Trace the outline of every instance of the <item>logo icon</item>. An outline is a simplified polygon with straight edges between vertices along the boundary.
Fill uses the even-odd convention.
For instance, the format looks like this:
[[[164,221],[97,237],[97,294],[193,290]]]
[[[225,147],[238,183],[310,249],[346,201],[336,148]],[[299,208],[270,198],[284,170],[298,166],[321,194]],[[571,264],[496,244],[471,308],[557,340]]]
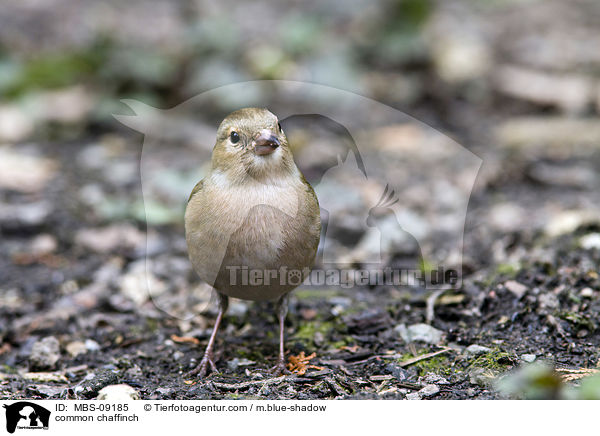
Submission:
[[[6,417],[6,428],[9,433],[14,433],[16,429],[48,429],[51,412],[45,408],[32,402],[22,401],[8,405],[4,405]]]

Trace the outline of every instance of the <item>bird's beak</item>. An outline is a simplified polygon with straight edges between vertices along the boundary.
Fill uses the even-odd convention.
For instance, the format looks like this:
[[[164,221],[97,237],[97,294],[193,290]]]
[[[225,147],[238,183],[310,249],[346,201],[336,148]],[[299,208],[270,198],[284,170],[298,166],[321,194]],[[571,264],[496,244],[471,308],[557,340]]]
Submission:
[[[255,154],[261,156],[270,154],[274,152],[280,145],[280,141],[271,131],[267,129],[263,129],[260,133],[258,137],[254,140],[255,150]]]

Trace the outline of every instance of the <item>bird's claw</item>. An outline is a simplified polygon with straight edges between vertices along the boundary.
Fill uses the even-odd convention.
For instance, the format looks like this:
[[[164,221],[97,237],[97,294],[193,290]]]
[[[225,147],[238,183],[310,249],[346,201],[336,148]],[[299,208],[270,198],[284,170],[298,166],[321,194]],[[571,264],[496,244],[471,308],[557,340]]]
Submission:
[[[292,374],[291,373],[286,367],[285,361],[281,360],[275,365],[275,366],[271,368],[270,373],[274,376],[279,376],[283,375]]]
[[[203,357],[200,363],[192,370],[186,374],[186,377],[190,377],[197,376],[200,378],[204,378],[207,374],[209,370],[209,366],[212,372],[217,372],[217,370],[212,354],[206,353]]]

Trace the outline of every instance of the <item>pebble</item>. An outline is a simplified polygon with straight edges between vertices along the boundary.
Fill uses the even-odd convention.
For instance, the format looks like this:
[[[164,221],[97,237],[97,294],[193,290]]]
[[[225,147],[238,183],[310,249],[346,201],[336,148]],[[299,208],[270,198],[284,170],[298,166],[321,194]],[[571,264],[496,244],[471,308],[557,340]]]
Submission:
[[[421,396],[419,392],[414,392],[407,394],[405,397],[406,400],[421,400]]]
[[[35,386],[31,386],[27,388],[27,390],[46,398],[49,398],[57,396],[62,393],[66,389],[60,386],[40,385]]]
[[[139,393],[132,387],[126,384],[118,384],[116,385],[110,385],[103,388],[99,391],[97,399],[102,400],[109,401],[115,403],[126,402],[132,400],[139,400],[140,398]]]
[[[133,249],[146,243],[146,235],[130,224],[116,224],[102,228],[90,228],[79,230],[75,236],[75,243],[80,246],[101,254],[109,253],[121,249]]]
[[[314,335],[313,340],[316,346],[322,346],[325,342],[325,337],[322,332],[317,331]]]
[[[183,352],[176,350],[172,355],[172,359],[176,361],[179,360],[184,357],[184,353],[181,353]]]
[[[80,341],[75,341],[68,344],[67,344],[65,348],[71,357],[75,357],[88,351],[84,343]]]
[[[408,326],[408,327],[404,324],[397,325],[394,329],[406,343],[417,341],[419,341],[431,344],[438,344],[442,339],[444,332],[426,324],[421,323]]]
[[[564,234],[568,234],[574,232],[579,227],[589,222],[594,222],[596,215],[593,211],[585,210],[570,210],[552,215],[545,227],[545,233],[551,237],[557,237]],[[598,127],[598,131],[600,134],[600,124]]]
[[[57,239],[53,236],[48,234],[40,234],[33,239],[30,244],[29,249],[30,253],[36,256],[40,256],[52,253],[56,251],[58,247]]]
[[[433,373],[429,372],[431,373],[427,373],[423,379],[424,382],[428,384],[446,385],[449,384],[449,381],[443,377],[437,374]]]
[[[86,339],[85,342],[85,346],[88,351],[97,351],[101,349],[100,345],[95,341],[91,339]]]
[[[418,392],[421,396],[422,397],[431,397],[435,395],[440,392],[440,387],[434,384],[429,384],[424,387],[420,390]]]
[[[33,345],[29,360],[31,369],[53,369],[60,358],[60,350],[59,341],[54,337],[50,336],[38,341]]]
[[[139,306],[142,305],[151,298],[160,295],[166,291],[167,287],[165,283],[157,278],[154,274],[146,269],[146,264],[144,259],[133,263],[126,274],[121,277],[120,282],[120,293]]]
[[[386,371],[393,376],[399,381],[403,381],[407,379],[407,371],[398,365],[394,363],[390,363],[385,366]]]
[[[255,362],[251,360],[244,358],[241,359],[236,357],[232,359],[227,362],[228,367],[233,371],[235,371],[241,366],[249,366],[254,364]]]
[[[580,296],[584,298],[591,298],[594,296],[594,292],[591,288],[587,287],[585,288],[583,288],[580,292]]]
[[[538,301],[540,305],[540,307],[548,309],[555,309],[559,307],[560,303],[557,296],[551,293],[547,293],[543,294],[538,297]]]
[[[32,203],[16,204],[0,203],[0,224],[2,227],[15,228],[19,228],[42,225],[46,222],[52,210],[51,204],[43,200]]]
[[[4,104],[0,106],[0,141],[5,142],[20,142],[27,138],[34,131],[34,123],[31,117],[27,112],[15,105],[8,105]]]
[[[531,68],[502,65],[496,68],[495,77],[496,85],[500,91],[508,95],[540,105],[551,105],[559,108],[568,113],[581,113],[593,100],[595,87],[593,82],[586,75],[554,73]]]
[[[520,298],[524,295],[528,288],[524,285],[518,282],[513,280],[508,281],[503,284],[505,288],[518,298]]]
[[[491,349],[487,347],[476,344],[471,344],[473,345],[468,346],[465,350],[468,355],[476,356],[484,354],[491,352]]]
[[[3,147],[0,150],[0,188],[26,193],[35,193],[43,190],[46,186],[56,174],[58,165],[55,161],[21,151],[23,148]]]
[[[580,244],[582,248],[587,249],[600,249],[600,233],[592,233],[584,236],[580,239]]]
[[[520,356],[520,358],[523,362],[530,363],[534,362],[536,359],[536,355],[534,354],[524,354]]]

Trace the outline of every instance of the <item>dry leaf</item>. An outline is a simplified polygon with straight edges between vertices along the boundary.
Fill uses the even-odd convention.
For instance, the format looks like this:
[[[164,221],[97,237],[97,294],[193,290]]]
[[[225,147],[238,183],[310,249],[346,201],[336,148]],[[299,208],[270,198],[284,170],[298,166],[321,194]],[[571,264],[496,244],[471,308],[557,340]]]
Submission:
[[[309,362],[312,359],[316,357],[316,353],[313,353],[308,356],[307,357],[303,351],[298,355],[289,357],[289,362],[287,366],[290,371],[298,374],[299,375],[304,375],[308,369],[312,369],[321,370],[325,367],[319,367],[314,365],[310,365]]]
[[[196,345],[200,344],[200,342],[197,338],[193,337],[178,336],[174,334],[170,336],[171,340],[172,340],[177,343],[191,343]]]

